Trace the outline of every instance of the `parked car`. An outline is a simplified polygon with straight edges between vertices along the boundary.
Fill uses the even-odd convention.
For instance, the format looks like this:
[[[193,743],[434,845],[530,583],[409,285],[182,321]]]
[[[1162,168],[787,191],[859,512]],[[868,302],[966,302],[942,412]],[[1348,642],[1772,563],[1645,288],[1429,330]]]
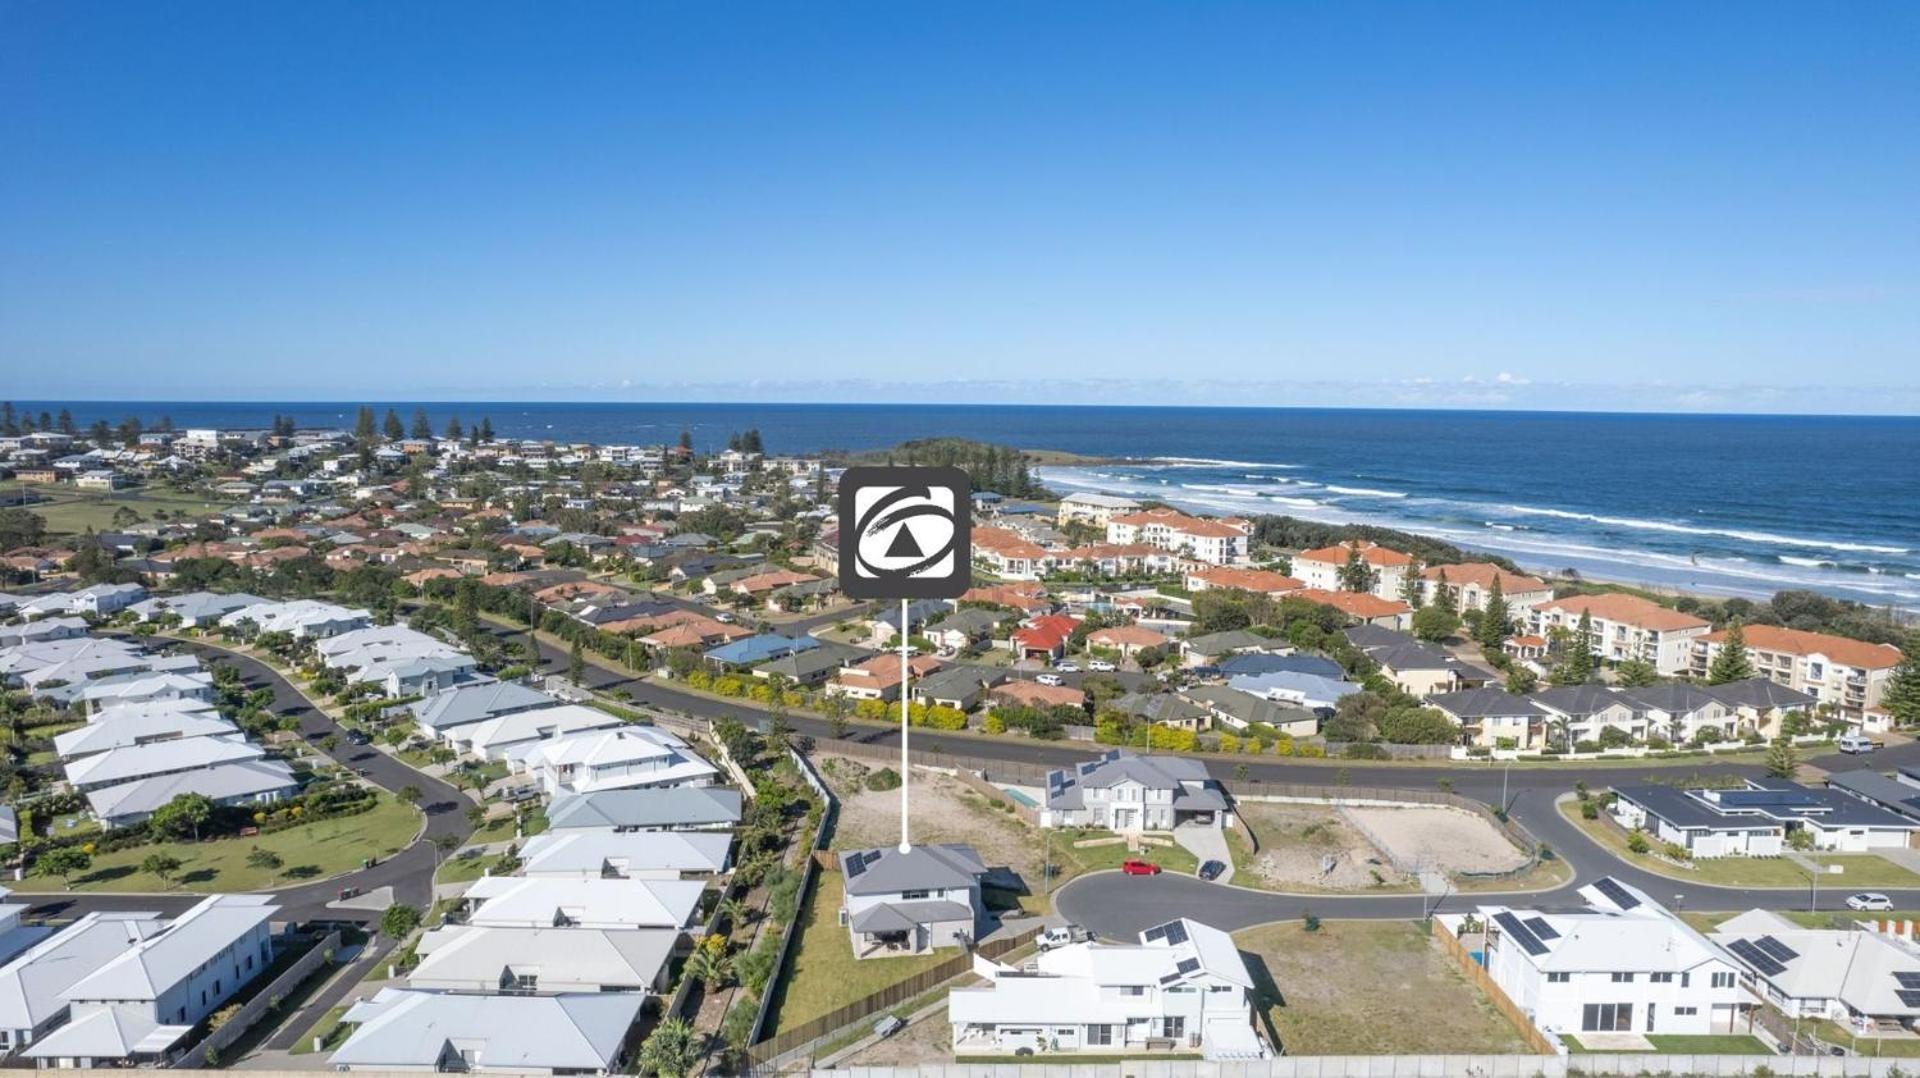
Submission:
[[[1111,661],[1100,659],[1090,660],[1088,666],[1091,671],[1098,672],[1114,672],[1118,669],[1116,664]]]
[[[725,624],[732,624],[737,620],[735,615],[731,612],[721,611],[714,615],[715,620]]]
[[[1036,944],[1039,950],[1044,951],[1091,939],[1091,933],[1077,925],[1069,924],[1062,926],[1050,927],[1046,929],[1037,937]]]
[[[1162,872],[1161,867],[1155,863],[1139,859],[1129,859],[1122,862],[1121,871],[1128,875],[1156,875]]]
[[[1057,672],[1064,673],[1076,673],[1080,671],[1078,664],[1072,661],[1062,661],[1055,664],[1054,668]]]
[[[1876,749],[1882,747],[1881,743],[1861,733],[1849,733],[1840,737],[1838,741],[1838,748],[1840,752],[1847,754],[1863,754],[1870,753]]]
[[[1204,881],[1213,881],[1223,874],[1226,867],[1224,863],[1218,860],[1207,860],[1198,867],[1197,876]]]
[[[1036,676],[1034,680],[1039,684],[1050,686],[1060,686],[1064,683],[1062,678],[1058,674],[1044,673]]]
[[[1879,893],[1859,893],[1849,896],[1846,900],[1846,904],[1850,909],[1858,911],[1891,911],[1894,907],[1889,896]]]

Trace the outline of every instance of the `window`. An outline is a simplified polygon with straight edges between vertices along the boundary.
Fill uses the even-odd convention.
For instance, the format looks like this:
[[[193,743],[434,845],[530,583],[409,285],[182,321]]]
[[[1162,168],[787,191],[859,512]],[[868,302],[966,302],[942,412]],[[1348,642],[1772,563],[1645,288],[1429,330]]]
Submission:
[[[1570,974],[1566,972],[1549,972],[1546,980],[1550,983],[1568,983],[1570,980]]]
[[[1685,1007],[1677,1007],[1673,1009],[1676,1016],[1692,1016],[1697,1014],[1697,1007],[1687,1006]]]
[[[1672,983],[1674,976],[1671,972],[1663,973],[1656,972],[1649,975],[1651,983]]]
[[[1168,1038],[1179,1038],[1184,1036],[1184,1016],[1169,1016],[1164,1019],[1164,1028],[1163,1035]]]
[[[1582,1018],[1582,1031],[1592,1032],[1601,1031],[1632,1031],[1632,1005],[1625,1003],[1613,1003],[1611,1004],[1588,1004],[1584,1006]]]
[[[902,900],[922,900],[926,899],[930,896],[930,892],[926,890],[911,890],[902,892]]]
[[[1611,983],[1632,983],[1635,979],[1635,974],[1630,972],[1615,972],[1611,974]]]
[[[1120,987],[1119,991],[1122,996],[1133,997],[1145,996],[1145,987],[1137,985],[1125,985]]]
[[[1087,1026],[1086,1043],[1090,1046],[1109,1046],[1113,1044],[1113,1026],[1104,1024]]]
[[[1690,986],[1690,972],[1682,972],[1680,975],[1680,987],[1685,988]]]
[[[1226,993],[1236,991],[1236,986],[1230,985],[1215,985],[1208,988],[1209,993]]]
[[[1728,972],[1717,972],[1712,975],[1712,988],[1729,988],[1734,986],[1735,980],[1735,974]]]

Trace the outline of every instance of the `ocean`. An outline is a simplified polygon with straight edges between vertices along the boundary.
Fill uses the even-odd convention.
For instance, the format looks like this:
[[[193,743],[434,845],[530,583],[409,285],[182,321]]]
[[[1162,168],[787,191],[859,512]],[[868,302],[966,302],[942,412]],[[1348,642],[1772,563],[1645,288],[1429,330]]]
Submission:
[[[1161,500],[1193,511],[1284,514],[1320,521],[1374,523],[1434,535],[1464,547],[1503,554],[1525,567],[1721,595],[1764,596],[1783,588],[1809,588],[1878,605],[1920,608],[1920,418],[1672,415],[1187,407],[628,403],[464,403],[423,403],[438,430],[452,413],[470,424],[485,414],[498,435],[612,443],[669,442],[688,428],[702,450],[722,446],[731,432],[757,427],[771,453],[873,449],[920,437],[953,435],[1121,461],[1039,470],[1047,485],[1060,492],[1103,491]],[[70,405],[78,422],[169,416],[177,426],[264,426],[275,413],[290,414],[303,426],[351,427],[356,403],[112,402]],[[60,403],[15,402],[33,413]],[[392,404],[408,420],[415,402]]]

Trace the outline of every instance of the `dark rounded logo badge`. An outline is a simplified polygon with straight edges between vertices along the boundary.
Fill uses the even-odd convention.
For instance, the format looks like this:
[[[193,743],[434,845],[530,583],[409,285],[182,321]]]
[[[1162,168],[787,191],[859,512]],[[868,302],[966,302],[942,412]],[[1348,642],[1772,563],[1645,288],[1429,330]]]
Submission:
[[[859,467],[847,469],[839,481],[839,556],[841,589],[852,598],[956,598],[970,587],[970,479],[959,468]]]

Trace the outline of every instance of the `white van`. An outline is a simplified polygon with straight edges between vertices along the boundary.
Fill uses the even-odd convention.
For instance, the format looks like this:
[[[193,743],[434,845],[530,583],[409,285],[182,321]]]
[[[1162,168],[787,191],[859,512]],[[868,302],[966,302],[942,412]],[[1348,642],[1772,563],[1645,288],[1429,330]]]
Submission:
[[[1840,752],[1847,754],[1863,754],[1870,753],[1880,746],[1873,739],[1862,733],[1852,732],[1841,736],[1838,741],[1838,748]]]
[[[1063,680],[1059,675],[1051,673],[1043,673],[1036,676],[1034,680],[1039,684],[1049,686],[1062,686]]]

